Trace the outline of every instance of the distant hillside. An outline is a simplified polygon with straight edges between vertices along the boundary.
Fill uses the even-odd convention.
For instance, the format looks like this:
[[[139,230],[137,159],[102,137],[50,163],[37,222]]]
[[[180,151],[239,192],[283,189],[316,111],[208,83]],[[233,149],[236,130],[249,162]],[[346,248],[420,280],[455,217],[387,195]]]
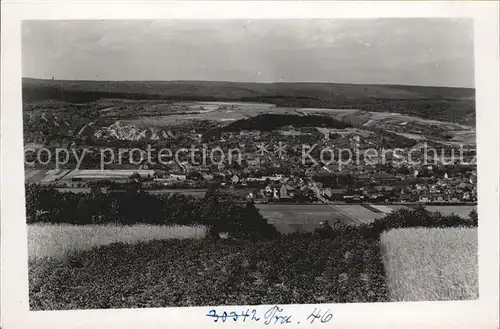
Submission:
[[[193,81],[77,81],[49,80],[23,78],[23,100],[26,102],[44,100],[59,100],[77,103],[89,102],[104,98],[147,99],[156,99],[182,101],[242,101],[270,103],[280,107],[339,108],[355,108],[368,111],[385,112],[395,112],[433,119],[474,125],[475,119],[475,89],[457,88],[430,87],[387,85],[364,85],[321,83],[256,83]]]

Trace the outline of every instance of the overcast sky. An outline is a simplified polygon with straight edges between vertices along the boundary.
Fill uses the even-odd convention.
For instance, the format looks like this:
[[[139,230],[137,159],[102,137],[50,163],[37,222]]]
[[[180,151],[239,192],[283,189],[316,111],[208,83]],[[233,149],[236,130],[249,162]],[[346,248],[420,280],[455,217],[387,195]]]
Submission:
[[[213,20],[115,21],[26,21],[23,25],[23,77],[86,80],[208,80],[231,81],[272,82],[276,81],[393,84],[474,87],[473,38],[472,21],[452,19],[333,19],[329,20]]]

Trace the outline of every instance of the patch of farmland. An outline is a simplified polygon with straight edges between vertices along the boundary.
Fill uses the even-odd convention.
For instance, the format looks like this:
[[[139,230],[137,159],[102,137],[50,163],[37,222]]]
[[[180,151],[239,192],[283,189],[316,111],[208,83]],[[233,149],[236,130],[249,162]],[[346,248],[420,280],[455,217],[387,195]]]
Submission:
[[[461,217],[462,218],[469,218],[469,213],[473,210],[477,210],[477,207],[472,205],[469,206],[465,205],[456,206],[452,205],[429,205],[425,207],[429,211],[433,212],[437,211],[441,213],[446,216],[448,215],[455,214]]]
[[[373,222],[375,219],[380,218],[386,215],[383,213],[376,213],[360,205],[335,205],[331,207],[333,207],[346,216],[351,219],[352,224],[364,224]]]
[[[416,117],[398,113],[382,112],[368,112],[373,120],[396,124],[407,123],[413,123],[421,125],[436,125],[441,127],[447,130],[470,130],[471,127],[455,123],[443,121],[433,120]]]
[[[394,210],[384,205],[377,205],[373,204],[375,205],[370,205],[370,207],[374,208],[381,212],[381,213],[388,214],[392,212]]]
[[[87,179],[93,179],[97,178],[104,179],[125,179],[129,178],[132,174],[137,173],[142,177],[153,176],[155,171],[151,170],[142,170],[128,169],[106,170],[96,170],[90,169],[80,170],[76,169],[65,175],[65,178],[70,179],[76,178]]]
[[[66,169],[65,170],[61,170],[59,173],[54,176],[54,180],[59,180],[61,179],[66,175],[72,171],[73,170]]]
[[[321,226],[320,222],[328,221],[332,224],[337,221],[340,221],[347,224],[351,223],[351,218],[350,218],[340,211],[328,205],[312,205],[268,204],[257,204],[256,206],[264,217],[272,224],[283,234],[289,234],[297,231],[302,232],[310,232]]]
[[[41,170],[26,170],[25,173],[25,179],[26,181],[31,180],[31,178],[35,176],[41,172]]]
[[[141,116],[131,119],[122,120],[123,125],[129,124],[138,127],[168,127],[182,125],[189,121],[194,120],[224,121],[229,120],[234,121],[248,118],[244,113],[239,111],[230,112],[219,110],[221,111],[214,111],[192,114],[181,114],[158,116],[150,117],[152,116]]]
[[[308,114],[312,114],[306,112],[316,112],[320,114],[327,114],[325,113],[332,114],[340,114],[338,115],[345,114],[349,114],[354,113],[360,111],[356,109],[343,109],[323,108],[301,108],[296,110],[299,112],[305,112]]]
[[[30,224],[28,227],[28,252],[29,258],[50,258],[61,259],[75,252],[87,250],[97,247],[117,242],[128,243],[134,243],[162,239],[199,239],[204,237],[207,229],[203,226],[167,226],[145,225],[141,224],[128,226],[118,225],[83,225],[55,224]]]
[[[453,131],[454,136],[452,140],[462,142],[465,144],[471,145],[475,145],[477,140],[476,137],[476,131],[474,130],[464,130],[460,131]]]
[[[219,107],[217,108],[224,107],[229,107],[250,108],[274,108],[277,106],[274,104],[265,103],[245,102],[229,102],[203,101],[201,102],[195,102],[195,104],[198,104],[202,106],[211,105]]]
[[[49,170],[35,170],[36,172],[35,174],[31,175],[29,179],[26,179],[30,181],[30,182],[39,183],[44,179],[47,174],[47,171]]]
[[[405,133],[389,130],[387,131],[404,137],[412,139],[418,141],[427,140],[427,138],[425,136],[417,134],[411,133]]]
[[[394,229],[383,233],[380,240],[386,274],[389,297],[391,301],[436,301],[474,299],[478,299],[478,257],[477,228],[448,228],[444,229],[432,228],[408,228],[406,229]]]
[[[40,181],[42,182],[51,182],[55,181],[59,174],[60,170],[56,169],[52,170],[48,170],[45,177]]]

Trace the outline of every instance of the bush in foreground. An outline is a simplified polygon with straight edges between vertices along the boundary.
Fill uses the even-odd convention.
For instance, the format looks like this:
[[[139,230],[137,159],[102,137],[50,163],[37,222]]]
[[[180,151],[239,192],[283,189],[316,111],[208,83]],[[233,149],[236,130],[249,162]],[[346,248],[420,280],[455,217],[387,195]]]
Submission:
[[[203,240],[170,240],[133,244],[113,244],[77,254],[68,262],[38,259],[30,261],[29,271],[30,285],[30,307],[34,310],[49,310],[105,308],[188,306],[311,303],[378,302],[386,300],[386,288],[378,241],[367,239],[358,240],[345,236],[327,239],[319,239],[309,234],[297,234],[265,241],[221,240],[210,244]]]
[[[407,228],[405,229],[395,229],[383,233],[381,237],[381,250],[383,255],[390,301],[424,301],[478,299],[478,264],[477,229],[471,228]]]

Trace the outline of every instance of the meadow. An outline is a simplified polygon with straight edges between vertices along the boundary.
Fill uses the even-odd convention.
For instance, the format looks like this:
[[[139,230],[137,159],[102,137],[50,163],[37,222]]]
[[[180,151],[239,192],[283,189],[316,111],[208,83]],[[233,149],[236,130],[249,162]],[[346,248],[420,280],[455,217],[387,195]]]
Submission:
[[[478,299],[478,251],[477,228],[406,228],[404,229],[394,229],[382,233],[380,240],[387,282],[388,296],[391,301],[434,301]]]
[[[30,224],[28,227],[28,254],[30,259],[40,259],[44,258],[57,259],[63,259],[76,252],[79,252],[106,245],[119,242],[124,243],[134,243],[164,239],[200,239],[206,236],[206,228],[200,225],[196,226],[186,226],[176,225],[166,226],[139,224],[128,226],[111,224],[99,225],[44,224]]]

